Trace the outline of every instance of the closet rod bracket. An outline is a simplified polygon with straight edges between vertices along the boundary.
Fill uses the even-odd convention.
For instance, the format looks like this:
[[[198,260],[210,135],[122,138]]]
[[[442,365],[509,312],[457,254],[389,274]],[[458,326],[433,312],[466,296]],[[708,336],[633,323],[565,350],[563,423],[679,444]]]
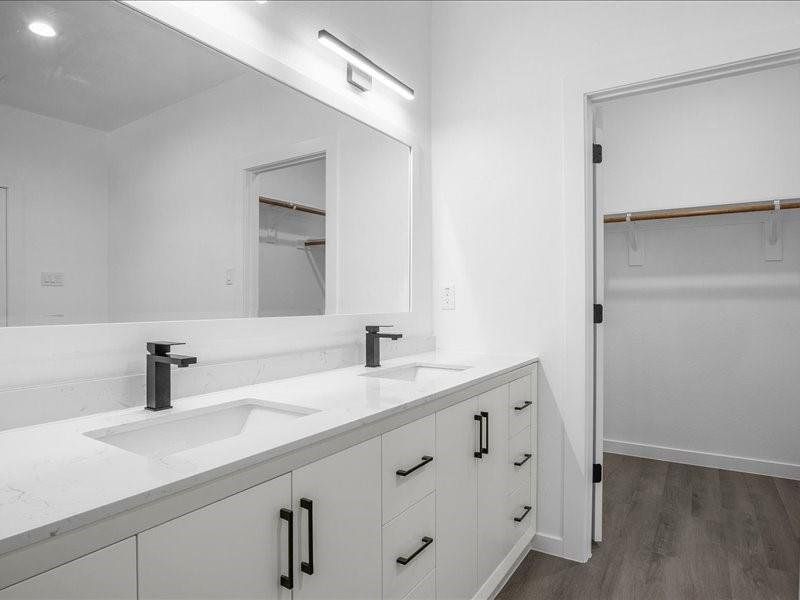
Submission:
[[[783,261],[783,255],[782,233],[781,210],[781,200],[773,200],[773,209],[770,213],[769,218],[764,223],[764,256],[766,261]]]

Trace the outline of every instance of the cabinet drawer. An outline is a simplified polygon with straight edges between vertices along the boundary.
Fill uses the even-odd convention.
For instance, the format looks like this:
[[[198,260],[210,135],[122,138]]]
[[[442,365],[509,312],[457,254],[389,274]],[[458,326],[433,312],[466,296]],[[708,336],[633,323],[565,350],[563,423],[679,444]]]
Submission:
[[[531,426],[531,415],[533,414],[532,379],[530,375],[512,381],[509,385],[509,436],[512,437],[524,429]]]
[[[425,417],[382,435],[382,498],[383,522],[386,523],[434,490],[436,462],[435,451],[435,414]]]
[[[535,508],[530,500],[531,496],[530,486],[526,486],[518,489],[510,494],[507,498],[507,510],[508,514],[507,525],[507,534],[511,545],[515,544],[526,530],[527,531],[535,521]]]
[[[532,449],[531,429],[527,427],[512,437],[509,442],[509,458],[508,462],[510,471],[509,480],[508,491],[512,492],[523,486],[530,487],[531,470],[536,458]],[[524,464],[519,465],[520,461]]]
[[[422,581],[405,596],[403,600],[436,600],[435,585],[435,570],[429,573]]]
[[[435,494],[432,493],[383,526],[383,600],[400,599],[407,595],[435,566]],[[408,562],[402,565],[397,559]]]

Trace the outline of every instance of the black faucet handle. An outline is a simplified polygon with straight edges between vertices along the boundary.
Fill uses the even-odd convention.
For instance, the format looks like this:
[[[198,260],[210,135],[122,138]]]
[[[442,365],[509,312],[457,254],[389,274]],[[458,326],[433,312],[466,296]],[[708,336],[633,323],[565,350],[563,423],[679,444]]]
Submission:
[[[391,328],[395,326],[393,325],[367,325],[365,330],[369,333],[378,333],[380,328]]]
[[[158,356],[166,356],[171,350],[171,346],[181,345],[185,345],[185,342],[178,342],[158,341],[153,342],[146,342],[147,351],[151,354]]]

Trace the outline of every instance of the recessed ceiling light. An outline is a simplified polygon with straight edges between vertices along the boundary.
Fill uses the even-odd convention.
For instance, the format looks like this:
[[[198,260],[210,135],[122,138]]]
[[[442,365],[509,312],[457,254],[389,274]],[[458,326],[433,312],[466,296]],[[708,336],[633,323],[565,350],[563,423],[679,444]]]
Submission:
[[[33,33],[40,36],[49,38],[56,36],[56,32],[54,28],[46,22],[36,21],[32,22],[28,25],[28,29]]]

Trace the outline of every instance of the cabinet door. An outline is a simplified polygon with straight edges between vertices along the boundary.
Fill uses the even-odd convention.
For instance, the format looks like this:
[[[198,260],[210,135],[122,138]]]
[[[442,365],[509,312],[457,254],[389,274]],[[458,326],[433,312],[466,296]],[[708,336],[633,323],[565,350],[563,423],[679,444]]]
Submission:
[[[287,474],[141,533],[138,537],[139,591],[141,600],[150,599],[289,599],[292,593],[280,585],[281,573],[286,574],[288,567],[288,522],[281,519],[280,511],[291,506],[291,475]]]
[[[57,598],[61,600],[87,600],[91,599],[106,600],[136,600],[136,546],[134,538],[129,538],[58,567],[0,591],[0,600],[47,600]]]
[[[484,446],[488,446],[488,450],[478,462],[478,508],[477,512],[478,530],[478,585],[485,581],[511,549],[507,520],[511,518],[507,511],[507,496],[509,492],[509,419],[508,415],[509,395],[508,384],[494,389],[478,397],[478,409],[484,416],[484,427],[488,427],[488,441],[484,442]]]
[[[437,598],[451,600],[472,598],[477,589],[477,459],[474,453],[479,450],[478,433],[478,422],[474,419],[478,412],[477,398],[472,398],[436,413],[436,455],[437,459],[436,480],[436,592]]]
[[[323,599],[378,599],[382,592],[381,557],[381,439],[375,438],[295,470],[292,475],[293,503],[296,527],[296,556],[294,600]]]

